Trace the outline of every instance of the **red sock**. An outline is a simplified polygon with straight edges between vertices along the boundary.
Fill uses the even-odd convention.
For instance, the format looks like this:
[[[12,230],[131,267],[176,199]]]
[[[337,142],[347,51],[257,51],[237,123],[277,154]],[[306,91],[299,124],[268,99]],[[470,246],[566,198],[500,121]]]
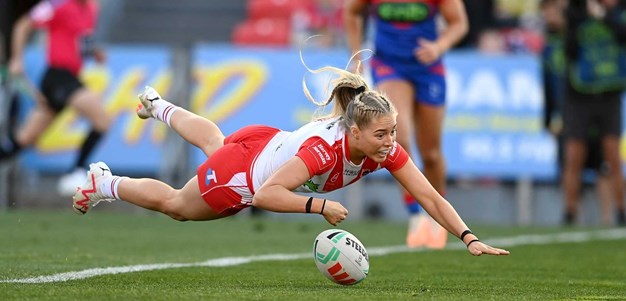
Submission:
[[[404,202],[407,209],[411,215],[417,214],[422,211],[422,209],[418,202],[407,192],[404,192],[403,195]]]

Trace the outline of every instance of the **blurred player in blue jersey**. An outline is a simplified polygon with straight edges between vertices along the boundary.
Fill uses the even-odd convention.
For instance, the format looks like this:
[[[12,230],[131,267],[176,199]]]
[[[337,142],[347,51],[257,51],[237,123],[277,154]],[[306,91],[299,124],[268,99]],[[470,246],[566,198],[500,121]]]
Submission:
[[[348,0],[344,14],[344,21],[348,38],[348,46],[353,54],[361,50],[364,28],[364,13],[369,12],[369,17],[374,29],[374,55],[371,61],[373,79],[378,89],[387,95],[394,103],[398,112],[398,130],[397,141],[411,153],[412,139],[413,134],[423,165],[423,169],[427,178],[440,194],[445,195],[446,185],[446,168],[441,145],[443,124],[445,113],[445,69],[442,63],[442,55],[450,48],[461,40],[468,30],[467,16],[462,0]],[[404,199],[410,214],[409,227],[407,237],[407,246],[414,247],[442,248],[446,246],[447,232],[426,214],[412,197],[404,191]],[[439,25],[445,25],[437,21],[441,15],[446,26],[439,31]],[[357,55],[354,61],[359,62],[361,58]]]

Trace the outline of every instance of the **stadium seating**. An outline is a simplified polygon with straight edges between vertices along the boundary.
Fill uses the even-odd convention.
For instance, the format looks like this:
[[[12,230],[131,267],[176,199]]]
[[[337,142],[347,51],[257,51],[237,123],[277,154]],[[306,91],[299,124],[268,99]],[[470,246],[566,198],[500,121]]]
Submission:
[[[250,19],[275,18],[288,20],[295,11],[301,7],[304,3],[309,1],[287,0],[249,0],[247,5],[248,17]]]
[[[236,26],[233,32],[232,42],[237,45],[242,45],[277,46],[288,46],[290,43],[290,37],[291,33],[289,21],[281,19],[267,18],[246,20]]]
[[[247,19],[238,24],[233,32],[232,42],[237,45],[283,46],[287,46],[291,43],[292,30],[295,30],[292,26],[294,16],[307,17],[314,9],[315,5],[312,0],[249,0],[246,7],[247,11]],[[308,26],[309,19],[305,20]],[[298,11],[301,14],[297,15]]]
[[[103,9],[101,18],[103,25],[98,27],[102,39],[108,43],[164,43],[170,45],[187,45],[200,42],[223,42],[230,41],[232,37],[232,30],[238,23],[247,18],[246,8],[249,0],[208,1],[204,0],[181,0],[117,1],[101,1]]]

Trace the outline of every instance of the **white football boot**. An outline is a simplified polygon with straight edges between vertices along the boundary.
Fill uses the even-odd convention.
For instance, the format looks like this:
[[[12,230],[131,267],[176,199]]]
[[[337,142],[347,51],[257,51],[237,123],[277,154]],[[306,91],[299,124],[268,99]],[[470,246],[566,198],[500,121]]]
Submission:
[[[111,202],[116,199],[105,196],[101,191],[101,182],[106,179],[112,177],[112,174],[108,166],[104,162],[90,163],[90,169],[87,173],[87,180],[83,185],[77,188],[73,197],[73,210],[78,214],[85,215],[88,211],[90,206],[92,207],[96,206],[99,202],[104,201]]]
[[[162,99],[158,92],[153,88],[149,86],[146,86],[143,92],[138,95],[140,102],[136,110],[137,116],[142,119],[147,119],[151,117],[157,119],[157,107]]]
[[[59,194],[63,196],[68,196],[68,197],[72,195],[76,192],[76,188],[85,183],[87,171],[82,168],[76,168],[73,172],[63,175],[59,180],[57,184],[57,189]]]

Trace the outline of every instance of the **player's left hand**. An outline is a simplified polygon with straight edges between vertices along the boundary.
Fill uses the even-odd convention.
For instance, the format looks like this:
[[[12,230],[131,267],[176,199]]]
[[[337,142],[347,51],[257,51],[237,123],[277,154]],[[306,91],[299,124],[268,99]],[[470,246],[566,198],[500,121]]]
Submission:
[[[93,57],[96,62],[97,63],[103,65],[101,64],[105,64],[107,59],[105,51],[99,48],[93,50]]]
[[[502,249],[492,247],[486,244],[479,241],[478,241],[471,243],[467,248],[470,253],[475,256],[479,256],[483,254],[492,255],[509,255],[510,253],[509,251]]]
[[[434,42],[422,38],[418,40],[419,47],[414,50],[415,57],[422,63],[426,64],[430,64],[437,60],[442,54],[442,51],[438,45]]]

